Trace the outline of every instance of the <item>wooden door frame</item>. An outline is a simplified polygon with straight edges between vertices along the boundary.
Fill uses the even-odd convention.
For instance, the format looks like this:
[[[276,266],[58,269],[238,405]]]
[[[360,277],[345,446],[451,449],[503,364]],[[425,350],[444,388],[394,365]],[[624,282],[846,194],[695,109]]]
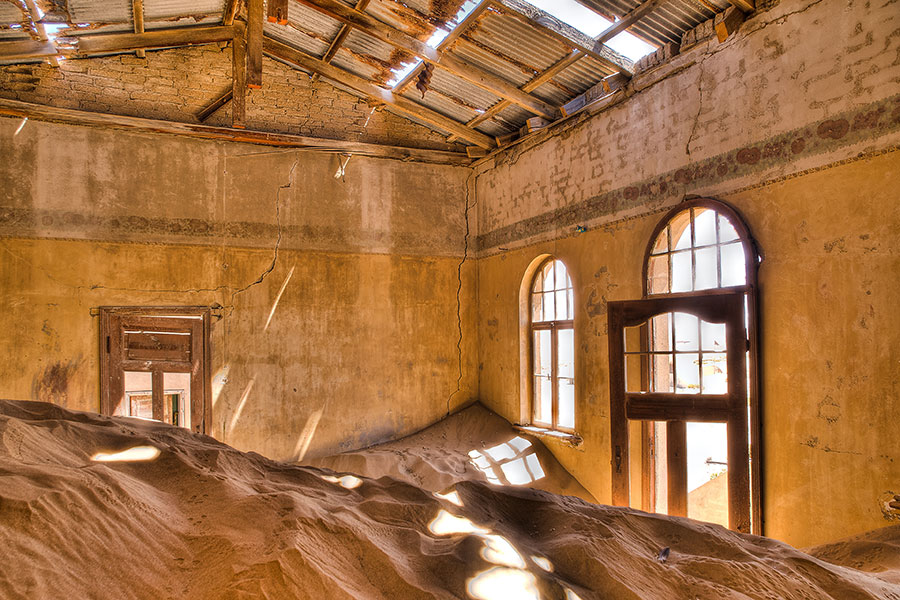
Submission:
[[[114,398],[117,390],[123,390],[122,369],[154,372],[154,394],[158,385],[161,389],[161,372],[191,372],[191,430],[198,433],[210,433],[212,410],[210,338],[211,328],[211,308],[204,306],[99,306],[100,328],[100,414],[112,415],[121,398]],[[164,361],[154,361],[156,369],[147,368],[150,361],[120,361],[117,365],[113,364],[114,357],[121,354],[124,327],[131,323],[139,324],[143,317],[157,318],[163,316],[173,316],[171,324],[178,325],[177,329],[191,328],[191,365],[186,369],[186,363],[168,363]],[[178,319],[178,317],[195,317],[192,319]]]

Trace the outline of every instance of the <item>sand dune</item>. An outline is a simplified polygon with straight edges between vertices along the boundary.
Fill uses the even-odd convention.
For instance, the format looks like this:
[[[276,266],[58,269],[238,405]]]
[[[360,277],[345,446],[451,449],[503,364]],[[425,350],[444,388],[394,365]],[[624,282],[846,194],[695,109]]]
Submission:
[[[870,573],[825,562],[776,541],[733,533],[716,526],[600,505],[539,490],[492,486],[472,480],[455,485],[456,496],[441,499],[423,488],[392,478],[371,479],[271,461],[253,453],[241,453],[210,438],[158,423],[72,412],[44,403],[0,402],[0,548],[0,598],[153,598],[388,598],[392,600],[424,598],[565,598],[664,599],[695,598],[900,599],[900,587]],[[667,562],[659,563],[656,557],[663,546],[672,548]],[[885,544],[896,544],[898,532],[887,530]]]

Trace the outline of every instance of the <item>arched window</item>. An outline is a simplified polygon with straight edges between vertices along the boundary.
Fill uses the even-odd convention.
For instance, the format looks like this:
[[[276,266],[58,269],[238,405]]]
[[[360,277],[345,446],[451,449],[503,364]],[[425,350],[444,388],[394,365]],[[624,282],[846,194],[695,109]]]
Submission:
[[[758,450],[756,299],[757,252],[748,231],[737,213],[725,204],[707,199],[697,199],[678,206],[660,222],[650,239],[644,263],[644,300],[609,303],[611,419],[614,503],[634,504],[637,495],[643,509],[721,523],[739,531],[760,533],[759,461],[750,459]],[[641,455],[629,459],[629,422],[641,421]],[[630,489],[630,474],[636,469],[641,470],[641,491]]]
[[[530,287],[531,399],[531,422],[536,425],[562,431],[575,431],[574,346],[574,308],[572,283],[564,263],[551,257],[546,259],[536,270]]]

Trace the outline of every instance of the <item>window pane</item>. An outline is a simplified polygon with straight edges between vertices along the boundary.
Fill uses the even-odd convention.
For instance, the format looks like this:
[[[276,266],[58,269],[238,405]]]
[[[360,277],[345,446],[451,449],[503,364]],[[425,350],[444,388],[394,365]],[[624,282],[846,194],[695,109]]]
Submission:
[[[543,273],[543,287],[544,291],[552,291],[554,288],[554,261],[550,261],[545,267]]]
[[[541,292],[543,289],[542,283],[543,281],[543,276],[539,274],[539,275],[534,277],[534,280],[532,288],[532,292]]]
[[[690,353],[688,354],[677,354],[675,358],[676,376],[676,393],[691,394],[696,394],[700,392],[700,359],[699,354]]]
[[[723,243],[735,240],[739,237],[734,227],[726,217],[720,215],[718,216],[719,226],[719,242]]]
[[[657,254],[664,253],[668,251],[668,227],[662,229],[662,232],[658,236],[651,251],[651,254]]]
[[[566,291],[567,307],[568,314],[570,319],[574,319],[574,300],[573,291],[571,288]]]
[[[727,426],[723,423],[705,423],[687,422],[688,517],[703,521],[716,523],[728,527],[727,448]]]
[[[687,210],[675,216],[670,223],[670,229],[673,240],[673,250],[689,249],[692,244],[691,239],[690,211]]]
[[[672,313],[666,313],[652,317],[651,324],[652,331],[651,342],[651,350],[658,352],[663,351],[672,351],[671,333]]]
[[[537,322],[542,321],[543,309],[543,305],[542,301],[543,295],[539,293],[531,295],[532,303],[532,321]]]
[[[542,321],[551,321],[555,319],[554,296],[554,292],[543,292],[543,312]]]
[[[673,313],[674,317],[674,325],[675,351],[695,351],[699,349],[699,319],[694,315],[686,313]]]
[[[663,514],[667,513],[667,432],[667,422],[653,422],[654,463],[655,489],[655,512]]]
[[[669,271],[669,255],[649,258],[648,273],[648,288],[650,294],[668,293]]]
[[[555,292],[555,298],[557,311],[556,312],[556,319],[561,320],[566,320],[571,318],[568,312],[567,301],[567,291],[563,289]]]
[[[703,353],[702,375],[703,376],[701,393],[708,394],[728,394],[727,369],[727,355],[724,353]]]
[[[164,400],[165,422],[181,427],[190,428],[190,409],[191,373],[163,373],[163,380],[165,392]]]
[[[646,391],[643,387],[642,382],[642,367],[643,361],[647,359],[647,355],[634,354],[632,355],[626,355],[625,360],[626,374],[626,391],[636,393]]]
[[[704,351],[721,352],[726,350],[726,325],[723,323],[712,323],[701,320],[700,324],[701,328],[701,349]]]
[[[716,212],[708,209],[696,208],[694,214],[694,226],[695,246],[703,246],[716,244]]]
[[[573,329],[561,329],[557,331],[558,341],[557,353],[558,363],[558,368],[557,373],[559,377],[574,378],[574,333]]]
[[[124,371],[124,402],[114,409],[114,415],[130,416],[153,419],[152,402],[152,374],[147,372]]]
[[[746,284],[746,268],[743,247],[742,243],[738,242],[729,244],[720,247],[721,255],[722,287],[740,285]]]
[[[670,393],[674,392],[672,367],[673,355],[666,354],[660,355],[653,355],[651,359],[652,369],[652,391],[657,392],[666,392]]]
[[[548,425],[551,424],[552,414],[552,382],[550,377],[535,377],[534,391],[535,421]]]
[[[572,379],[559,379],[559,389],[558,426],[568,428],[574,428],[574,384]]]
[[[551,330],[537,330],[533,332],[534,336],[533,340],[534,344],[534,357],[535,375],[540,375],[549,377],[551,374]]]
[[[717,256],[717,250],[715,246],[702,248],[695,251],[695,290],[709,289],[718,287]]]
[[[672,277],[671,292],[684,292],[692,290],[692,266],[691,251],[675,253],[671,255],[672,265]]]
[[[560,290],[569,287],[568,283],[568,276],[566,266],[560,261],[555,261],[555,289]]]

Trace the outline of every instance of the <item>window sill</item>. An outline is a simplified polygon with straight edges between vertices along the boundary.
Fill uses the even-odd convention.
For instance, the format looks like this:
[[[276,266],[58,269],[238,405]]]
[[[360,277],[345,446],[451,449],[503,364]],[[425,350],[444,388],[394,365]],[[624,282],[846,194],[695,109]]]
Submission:
[[[513,428],[518,431],[539,437],[545,440],[549,439],[569,446],[577,449],[583,445],[583,438],[576,433],[572,433],[553,430],[542,427],[531,425],[514,424]]]

